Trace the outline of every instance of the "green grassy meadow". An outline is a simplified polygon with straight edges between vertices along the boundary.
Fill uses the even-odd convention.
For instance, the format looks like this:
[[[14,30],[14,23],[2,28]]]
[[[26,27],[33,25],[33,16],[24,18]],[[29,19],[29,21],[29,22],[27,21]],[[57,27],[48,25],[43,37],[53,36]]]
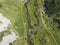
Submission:
[[[26,0],[0,0],[0,13],[4,14],[3,15],[9,19],[10,19],[10,20],[12,24],[12,25],[8,27],[15,29],[13,30],[17,31],[15,32],[18,33],[19,38],[12,44],[15,45],[28,45],[27,40],[27,35],[28,27],[27,29],[28,26],[27,21],[26,10],[24,5],[25,1]],[[41,3],[43,6],[44,4],[44,0],[37,0],[37,5],[38,3],[37,8],[37,12],[36,13],[39,20],[39,28],[36,35],[33,35],[31,38],[31,42],[34,43],[30,45],[60,45],[60,28],[56,28],[58,27],[58,24],[53,21],[53,17],[55,16],[50,17],[49,18],[47,14],[45,14],[41,15],[40,10]],[[36,22],[36,18],[34,16],[34,7],[35,9],[34,4],[34,0],[30,0],[29,5],[28,3],[28,8],[31,20],[31,24],[34,28],[35,26],[34,25]],[[30,32],[34,30],[33,28],[28,30],[30,31]],[[59,18],[60,20],[60,17]],[[8,29],[9,31],[9,28]],[[0,33],[0,35],[1,35],[1,34]]]

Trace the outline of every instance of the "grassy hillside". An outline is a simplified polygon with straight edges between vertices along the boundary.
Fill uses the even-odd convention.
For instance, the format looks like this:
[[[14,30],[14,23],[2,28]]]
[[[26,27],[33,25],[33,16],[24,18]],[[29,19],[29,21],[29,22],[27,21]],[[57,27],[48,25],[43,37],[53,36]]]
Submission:
[[[51,14],[45,14],[44,7],[43,7],[45,3],[44,4],[44,0],[29,0],[31,1],[23,0],[0,0],[0,13],[1,13],[6,17],[11,20],[12,24],[13,25],[9,27],[12,27],[14,29],[16,29],[14,30],[18,33],[19,39],[18,39],[12,44],[15,45],[60,45],[60,14],[55,14],[53,11],[55,10],[52,10],[50,11],[54,13],[52,15],[54,16],[49,16],[51,17],[47,16]],[[48,8],[48,12],[49,12],[51,8],[50,9],[48,5],[49,10]],[[56,12],[57,13],[58,9]]]

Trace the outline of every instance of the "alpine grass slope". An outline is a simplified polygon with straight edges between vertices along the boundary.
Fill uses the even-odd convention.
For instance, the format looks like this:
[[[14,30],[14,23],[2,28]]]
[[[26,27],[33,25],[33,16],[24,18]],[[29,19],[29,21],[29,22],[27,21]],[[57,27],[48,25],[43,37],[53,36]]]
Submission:
[[[1,13],[6,17],[10,19],[12,23],[12,28],[15,29],[16,33],[18,33],[17,36],[18,34],[19,38],[11,44],[10,42],[10,45],[60,45],[60,8],[59,10],[60,6],[60,0],[0,0],[0,13]],[[3,33],[0,33],[1,36]]]

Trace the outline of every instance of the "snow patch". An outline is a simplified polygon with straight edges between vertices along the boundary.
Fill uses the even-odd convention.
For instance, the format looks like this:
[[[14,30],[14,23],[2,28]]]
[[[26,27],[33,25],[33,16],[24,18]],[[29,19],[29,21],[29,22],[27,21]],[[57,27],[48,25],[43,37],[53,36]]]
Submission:
[[[0,45],[9,45],[9,43],[13,43],[13,41],[14,41],[19,37],[15,35],[17,34],[14,32],[13,31],[13,30],[10,31],[11,33],[5,36],[3,36],[3,38],[1,42],[0,41]],[[2,23],[0,26],[0,32],[6,31],[8,26],[10,25],[8,24],[12,24],[11,23],[9,19],[5,17],[0,13],[0,20]]]

